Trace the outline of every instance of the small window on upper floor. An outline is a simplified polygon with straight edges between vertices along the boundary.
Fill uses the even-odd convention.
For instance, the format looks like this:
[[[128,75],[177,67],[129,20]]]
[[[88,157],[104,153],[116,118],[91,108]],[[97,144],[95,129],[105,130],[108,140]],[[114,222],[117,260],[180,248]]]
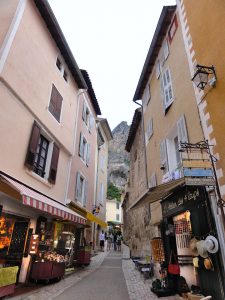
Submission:
[[[75,195],[75,199],[80,202],[83,206],[86,206],[87,200],[88,183],[84,176],[78,171],[77,173],[76,182]]]
[[[171,43],[175,35],[176,31],[178,27],[178,25],[177,16],[175,15],[170,27],[168,33],[168,38],[170,43]]]
[[[62,69],[62,64],[59,58],[57,58],[56,63],[56,65],[61,72]]]
[[[49,139],[48,139],[43,131],[39,125],[34,121],[31,134],[25,162],[27,168],[48,181],[53,184],[55,184],[58,165],[59,153],[60,150],[58,146]]]
[[[172,82],[170,72],[168,68],[163,72],[161,80],[161,85],[163,100],[163,105],[165,113],[167,112],[167,110],[170,106],[174,100],[173,90],[172,87]]]
[[[68,75],[66,71],[64,69],[63,76],[64,79],[67,83],[68,79]]]
[[[120,215],[118,214],[116,214],[116,221],[120,221]]]
[[[148,82],[147,84],[144,91],[143,96],[143,101],[145,105],[148,105],[149,102],[151,97],[150,89],[150,85]]]
[[[86,164],[87,166],[89,165],[90,157],[90,145],[87,141],[83,134],[81,132],[80,136],[79,151],[79,155]]]
[[[60,121],[61,111],[63,98],[53,83],[52,88],[51,96],[49,106],[48,108],[50,112],[55,118],[59,123]]]
[[[94,124],[94,118],[89,109],[85,101],[83,105],[82,117],[89,131],[90,132],[91,132]]]
[[[120,207],[120,203],[118,201],[116,204],[116,209],[119,209]]]

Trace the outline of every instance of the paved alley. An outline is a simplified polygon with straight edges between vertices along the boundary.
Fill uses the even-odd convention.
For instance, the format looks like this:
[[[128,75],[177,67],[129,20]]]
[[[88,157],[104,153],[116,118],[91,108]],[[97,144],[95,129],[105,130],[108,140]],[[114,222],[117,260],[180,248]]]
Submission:
[[[133,261],[129,257],[129,248],[124,245],[122,247],[122,252],[115,252],[112,250],[109,252],[101,252],[97,255],[93,257],[90,266],[86,267],[54,284],[47,285],[27,294],[25,294],[15,297],[10,297],[11,300],[66,300],[89,300],[93,299],[104,300],[155,300],[159,298],[151,292],[151,280],[144,281],[139,272],[135,268]],[[170,297],[162,297],[161,300],[178,300],[179,296],[172,296]]]
[[[60,295],[53,299],[60,300],[68,299],[81,300],[90,300],[94,299],[103,300],[129,300],[128,292],[122,269],[121,252],[115,252],[111,250],[104,260],[100,267],[73,286],[65,291]]]

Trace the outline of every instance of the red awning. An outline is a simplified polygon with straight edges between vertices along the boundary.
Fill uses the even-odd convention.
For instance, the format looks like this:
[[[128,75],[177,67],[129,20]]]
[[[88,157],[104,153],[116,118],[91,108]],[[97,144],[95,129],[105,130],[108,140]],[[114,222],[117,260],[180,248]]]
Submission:
[[[34,208],[54,216],[80,224],[85,224],[87,219],[83,217],[66,206],[43,195],[36,192],[22,184],[6,176],[2,175],[0,175],[2,181],[2,179],[13,188],[17,190],[22,196],[22,200],[23,204]]]

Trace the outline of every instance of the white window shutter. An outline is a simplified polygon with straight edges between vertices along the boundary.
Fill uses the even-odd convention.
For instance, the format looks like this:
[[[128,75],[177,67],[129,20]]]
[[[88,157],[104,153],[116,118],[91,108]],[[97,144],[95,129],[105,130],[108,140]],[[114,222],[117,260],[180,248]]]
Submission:
[[[86,164],[89,165],[90,159],[90,144],[87,143],[86,148]]]
[[[165,169],[166,172],[168,169],[168,163],[167,152],[166,139],[165,139],[161,141],[160,148],[160,153],[161,167],[162,165]]]
[[[163,49],[165,61],[168,57],[169,55],[169,48],[167,40],[164,42]]]
[[[148,121],[147,128],[147,135],[148,141],[150,139],[153,134],[153,119],[151,119]]]
[[[185,117],[183,114],[178,120],[177,123],[178,138],[179,142],[188,142],[188,137],[186,124]]]
[[[80,200],[80,187],[81,189],[80,184],[80,174],[81,173],[77,172],[76,183],[75,198],[78,200]]]
[[[83,193],[83,205],[86,206],[87,200],[88,185],[88,184],[87,180],[84,180]]]
[[[160,75],[160,63],[159,59],[156,63],[156,78],[159,79]]]
[[[166,69],[162,77],[163,77],[163,81],[161,83],[163,88],[164,96],[164,109],[165,109],[172,103],[174,98],[173,94],[172,87],[171,77],[169,69]]]
[[[153,173],[151,177],[150,176],[149,188],[154,187],[157,185],[156,178],[156,173]]]

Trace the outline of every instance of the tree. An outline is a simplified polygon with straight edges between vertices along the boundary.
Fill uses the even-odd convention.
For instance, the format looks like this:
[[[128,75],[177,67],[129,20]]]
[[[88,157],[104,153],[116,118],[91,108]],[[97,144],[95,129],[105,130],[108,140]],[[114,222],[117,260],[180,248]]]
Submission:
[[[117,201],[120,201],[121,199],[121,191],[112,183],[110,183],[108,187],[107,194],[107,198],[111,200],[113,199],[117,199]]]

